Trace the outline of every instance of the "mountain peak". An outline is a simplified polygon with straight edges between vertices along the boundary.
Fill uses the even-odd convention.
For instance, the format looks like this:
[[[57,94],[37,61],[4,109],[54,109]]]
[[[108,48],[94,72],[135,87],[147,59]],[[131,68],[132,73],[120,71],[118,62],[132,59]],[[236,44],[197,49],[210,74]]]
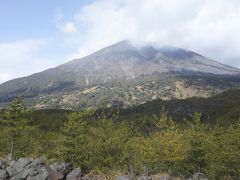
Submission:
[[[131,49],[132,49],[136,48],[132,45],[131,41],[127,40],[123,40],[119,42],[106,47],[99,51],[113,51],[111,52],[119,51],[123,51]]]
[[[127,53],[127,51],[134,51],[138,52],[138,54],[142,55],[149,59],[149,58],[153,58],[157,53],[161,54],[160,53],[164,56],[168,58],[177,59],[184,59],[191,58],[195,56],[204,57],[192,51],[187,50],[180,48],[172,46],[164,46],[166,45],[159,46],[155,45],[152,43],[146,43],[148,42],[142,43],[133,43],[129,40],[123,40],[119,42],[106,47],[95,53],[98,53],[96,54],[105,53],[103,54],[110,53],[114,53],[118,52]]]
[[[114,44],[112,44],[117,46],[119,45],[122,46],[131,46],[132,44],[133,43],[129,40],[125,39],[125,40],[120,41]]]
[[[104,48],[86,57],[74,60],[62,65],[30,76],[9,81],[0,85],[0,100],[15,96],[22,95],[39,98],[38,96],[42,94],[53,95],[61,94],[62,98],[61,103],[67,102],[71,100],[81,96],[82,103],[88,104],[89,99],[84,101],[85,94],[94,94],[93,98],[101,96],[99,102],[106,101],[114,90],[113,96],[117,93],[120,97],[115,97],[121,101],[125,98],[125,91],[137,93],[131,98],[136,99],[139,94],[146,93],[141,99],[149,98],[166,94],[167,97],[174,97],[175,94],[159,91],[159,89],[169,88],[176,89],[175,80],[170,79],[177,74],[183,74],[191,77],[195,74],[203,74],[207,77],[211,75],[229,75],[240,74],[239,69],[224,65],[212,60],[206,58],[194,52],[179,48],[167,46],[158,47],[147,43],[141,45],[135,44],[127,40],[125,40]],[[159,84],[167,74],[166,81],[170,78],[168,82],[163,81],[164,88],[155,86]],[[145,92],[144,87],[146,86],[156,87],[154,91],[150,90]],[[177,83],[178,86],[182,88],[183,84]],[[70,91],[74,94],[69,95]],[[148,96],[150,92],[151,97]]]

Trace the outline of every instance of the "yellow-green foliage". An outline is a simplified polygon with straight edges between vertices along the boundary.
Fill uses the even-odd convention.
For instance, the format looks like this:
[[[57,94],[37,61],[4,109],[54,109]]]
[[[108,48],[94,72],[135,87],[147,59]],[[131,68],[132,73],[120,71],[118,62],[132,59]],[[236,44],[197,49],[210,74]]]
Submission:
[[[59,131],[46,131],[34,125],[34,119],[30,121],[27,117],[19,114],[27,112],[20,106],[20,101],[15,102],[6,110],[1,112],[0,141],[0,157],[4,158],[10,151],[12,138],[14,138],[14,151],[15,157],[23,156],[46,157],[50,162],[59,161],[72,162],[74,166],[81,167],[85,173],[94,172],[99,172],[107,174],[109,172],[127,172],[131,174],[147,174],[170,173],[177,176],[188,177],[194,173],[200,171],[206,174],[212,179],[237,179],[240,175],[240,122],[227,126],[210,126],[201,122],[201,113],[195,113],[192,119],[187,121],[179,127],[163,108],[159,116],[152,117],[153,126],[147,132],[134,128],[134,124],[127,119],[124,121],[120,121],[109,115],[99,114],[100,113],[92,110],[70,113],[67,120]],[[21,107],[19,111],[17,107]]]
[[[227,128],[219,127],[215,127],[209,135],[211,140],[209,145],[207,149],[208,152],[207,157],[209,161],[208,168],[208,174],[218,179],[225,177],[225,179],[231,179],[231,177],[235,177],[236,179],[240,177],[240,151],[239,153],[240,147],[240,124],[239,122]]]
[[[38,134],[36,126],[30,125],[30,121],[24,115],[29,112],[27,112],[23,107],[22,103],[22,98],[16,98],[10,105],[8,109],[4,111],[2,111],[0,121],[2,133],[1,138],[2,143],[3,141],[2,147],[2,151],[11,155],[12,159],[14,157],[16,158],[22,156],[30,155],[34,152],[37,147],[36,142],[33,138],[34,136],[35,138]]]

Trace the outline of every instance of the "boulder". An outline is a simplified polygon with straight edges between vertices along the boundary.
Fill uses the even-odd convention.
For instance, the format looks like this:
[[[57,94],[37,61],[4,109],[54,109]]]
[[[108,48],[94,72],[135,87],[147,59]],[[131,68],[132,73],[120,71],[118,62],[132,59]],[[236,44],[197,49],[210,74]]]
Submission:
[[[28,168],[37,169],[42,167],[45,166],[45,161],[41,158],[37,158],[39,159],[35,159],[28,165],[25,167]]]
[[[81,180],[81,177],[82,173],[80,168],[76,168],[78,169],[75,169],[67,175],[66,180]]]
[[[10,177],[11,176],[15,176],[20,173],[23,173],[21,172],[25,170],[24,169],[27,165],[31,164],[32,160],[31,158],[20,158],[19,160],[15,161],[14,160],[10,162],[8,167],[6,169]]]
[[[101,180],[92,176],[85,176],[80,179],[82,180]]]
[[[141,176],[136,179],[138,180],[151,180],[153,179],[149,176]]]
[[[55,174],[53,170],[51,168],[47,167],[41,167],[41,169],[39,169],[32,174],[33,173],[30,173],[27,179],[28,180],[58,180],[58,179]]]
[[[59,180],[62,179],[66,178],[67,174],[71,172],[72,168],[72,164],[68,163],[55,163],[51,165],[50,166],[50,167],[53,171],[55,174],[55,175]]]
[[[6,170],[2,169],[0,169],[0,180],[7,180],[8,176],[8,174]]]
[[[35,160],[28,158],[22,158],[16,161],[11,161],[9,166],[6,168],[9,175],[11,177],[10,180],[58,180],[58,178],[54,170],[53,170],[45,164],[44,160],[40,158],[41,159],[35,159]]]
[[[171,180],[172,179],[171,176],[167,175],[157,175],[152,177],[154,178],[152,179],[157,180]]]
[[[27,178],[29,174],[30,170],[24,170],[22,171],[11,178],[10,180],[18,180],[27,179]]]
[[[202,173],[195,173],[192,178],[194,180],[208,180],[208,178]]]
[[[6,161],[4,161],[0,160],[0,169],[6,169],[7,165]]]
[[[131,180],[133,179],[129,176],[116,176],[115,180]]]
[[[24,158],[22,158],[17,161],[12,161],[7,169],[9,173],[10,176],[12,177],[11,180],[27,179],[30,175],[32,176],[37,175],[39,170],[44,166],[44,162],[43,159],[35,159],[35,160]]]

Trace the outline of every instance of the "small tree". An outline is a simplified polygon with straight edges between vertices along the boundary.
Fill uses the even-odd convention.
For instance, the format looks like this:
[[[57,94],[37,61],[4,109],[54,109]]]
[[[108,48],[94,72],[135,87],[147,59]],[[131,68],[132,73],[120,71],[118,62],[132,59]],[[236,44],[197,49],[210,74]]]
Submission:
[[[86,141],[86,134],[88,130],[87,125],[85,119],[93,114],[93,111],[85,111],[83,112],[77,113],[73,113],[69,115],[68,120],[64,125],[64,126],[61,130],[61,132],[63,136],[62,142],[59,149],[60,151],[62,161],[63,160],[66,162],[71,162],[75,164],[73,165],[79,165],[83,166],[84,151],[85,151],[84,145]]]
[[[185,157],[186,153],[185,142],[182,131],[177,126],[177,125],[163,108],[161,111],[159,118],[155,118],[155,125],[157,129],[157,130],[151,137],[151,141],[156,154],[156,158],[157,162],[156,167],[158,166],[160,171],[167,171],[171,172],[172,170],[177,171],[178,171],[179,167],[179,162],[183,161]]]
[[[188,123],[187,139],[189,140],[189,147],[186,159],[186,162],[189,166],[188,170],[189,175],[195,172],[204,172],[205,168],[206,170],[207,164],[206,147],[208,142],[207,131],[207,126],[202,123],[201,122],[201,113],[197,112],[195,112],[192,121]]]
[[[15,145],[21,136],[24,130],[28,126],[29,120],[24,117],[24,116],[26,113],[26,112],[23,106],[23,101],[21,97],[15,99],[14,100],[10,105],[7,110],[6,109],[2,115],[1,122],[1,123],[4,127],[4,130],[7,132],[10,143],[11,144],[9,158],[12,159],[14,158]]]
[[[123,156],[124,146],[127,142],[130,136],[130,130],[128,124],[123,122],[121,123],[115,123],[110,119],[99,119],[96,124],[96,125],[92,127],[89,129],[88,148],[91,149],[90,155],[92,158],[91,163],[95,169],[107,170],[112,168],[116,168],[117,170],[120,166],[124,166],[126,162],[123,162]]]
[[[167,131],[174,130],[176,129],[176,124],[168,114],[166,110],[164,109],[166,108],[162,108],[161,112],[160,113],[160,117],[156,117],[155,115],[155,119],[154,122],[155,126],[159,132],[163,133]]]
[[[190,169],[191,173],[198,172],[202,172],[207,165],[207,163],[206,152],[202,142],[201,138],[197,136],[196,136],[192,138],[190,142],[190,148],[187,154],[187,161],[189,165],[191,165],[192,170],[191,171]]]

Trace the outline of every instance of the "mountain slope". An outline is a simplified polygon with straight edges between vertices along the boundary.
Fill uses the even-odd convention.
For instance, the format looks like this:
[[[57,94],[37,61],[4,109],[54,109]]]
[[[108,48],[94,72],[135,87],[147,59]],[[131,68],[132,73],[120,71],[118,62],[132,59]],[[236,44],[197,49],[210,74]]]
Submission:
[[[139,119],[140,121],[146,117],[150,117],[154,114],[155,116],[159,114],[163,108],[172,116],[175,121],[181,122],[184,118],[191,119],[195,112],[201,112],[203,117],[201,118],[207,123],[211,123],[213,124],[218,122],[222,125],[229,125],[233,122],[238,121],[240,116],[240,89],[232,89],[211,97],[206,98],[196,97],[184,99],[176,99],[164,101],[159,99],[145,103],[144,104],[121,110],[120,114],[122,119],[128,118],[135,119]]]
[[[228,126],[239,120],[240,114],[240,89],[236,89],[227,91],[218,95],[206,98],[192,98],[184,99],[164,100],[160,100],[160,99],[152,101],[139,105],[124,109],[109,109],[101,108],[97,110],[99,113],[102,111],[109,115],[114,114],[114,118],[117,118],[117,120],[127,121],[133,123],[134,127],[146,132],[150,129],[154,127],[154,120],[153,115],[158,116],[163,108],[164,108],[173,119],[175,122],[182,123],[184,118],[191,120],[194,113],[197,112],[201,112],[203,121],[208,124],[212,124],[219,123],[219,125]],[[66,121],[68,116],[72,111],[55,109],[42,109],[40,110],[36,110],[31,113],[31,119],[33,119],[34,124],[39,126],[41,129],[45,130],[58,131],[63,125]],[[115,117],[117,112],[119,112],[117,117]]]
[[[0,85],[0,102],[6,102],[12,99],[12,97],[22,95],[29,98],[29,102],[30,106],[45,107],[79,108],[102,104],[120,104],[126,106],[134,104],[140,104],[155,98],[182,98],[194,96],[208,96],[212,94],[217,93],[232,87],[238,87],[239,83],[237,74],[240,74],[240,70],[208,59],[194,52],[174,47],[164,47],[156,48],[150,45],[142,46],[136,46],[128,41],[123,41],[96,52],[86,57],[74,60],[59,66],[30,76],[9,81]],[[185,89],[189,82],[193,83],[186,93]],[[197,76],[198,82],[190,81],[194,76]],[[215,81],[209,82],[208,79],[214,77]],[[225,78],[229,79],[225,81],[220,80]]]

